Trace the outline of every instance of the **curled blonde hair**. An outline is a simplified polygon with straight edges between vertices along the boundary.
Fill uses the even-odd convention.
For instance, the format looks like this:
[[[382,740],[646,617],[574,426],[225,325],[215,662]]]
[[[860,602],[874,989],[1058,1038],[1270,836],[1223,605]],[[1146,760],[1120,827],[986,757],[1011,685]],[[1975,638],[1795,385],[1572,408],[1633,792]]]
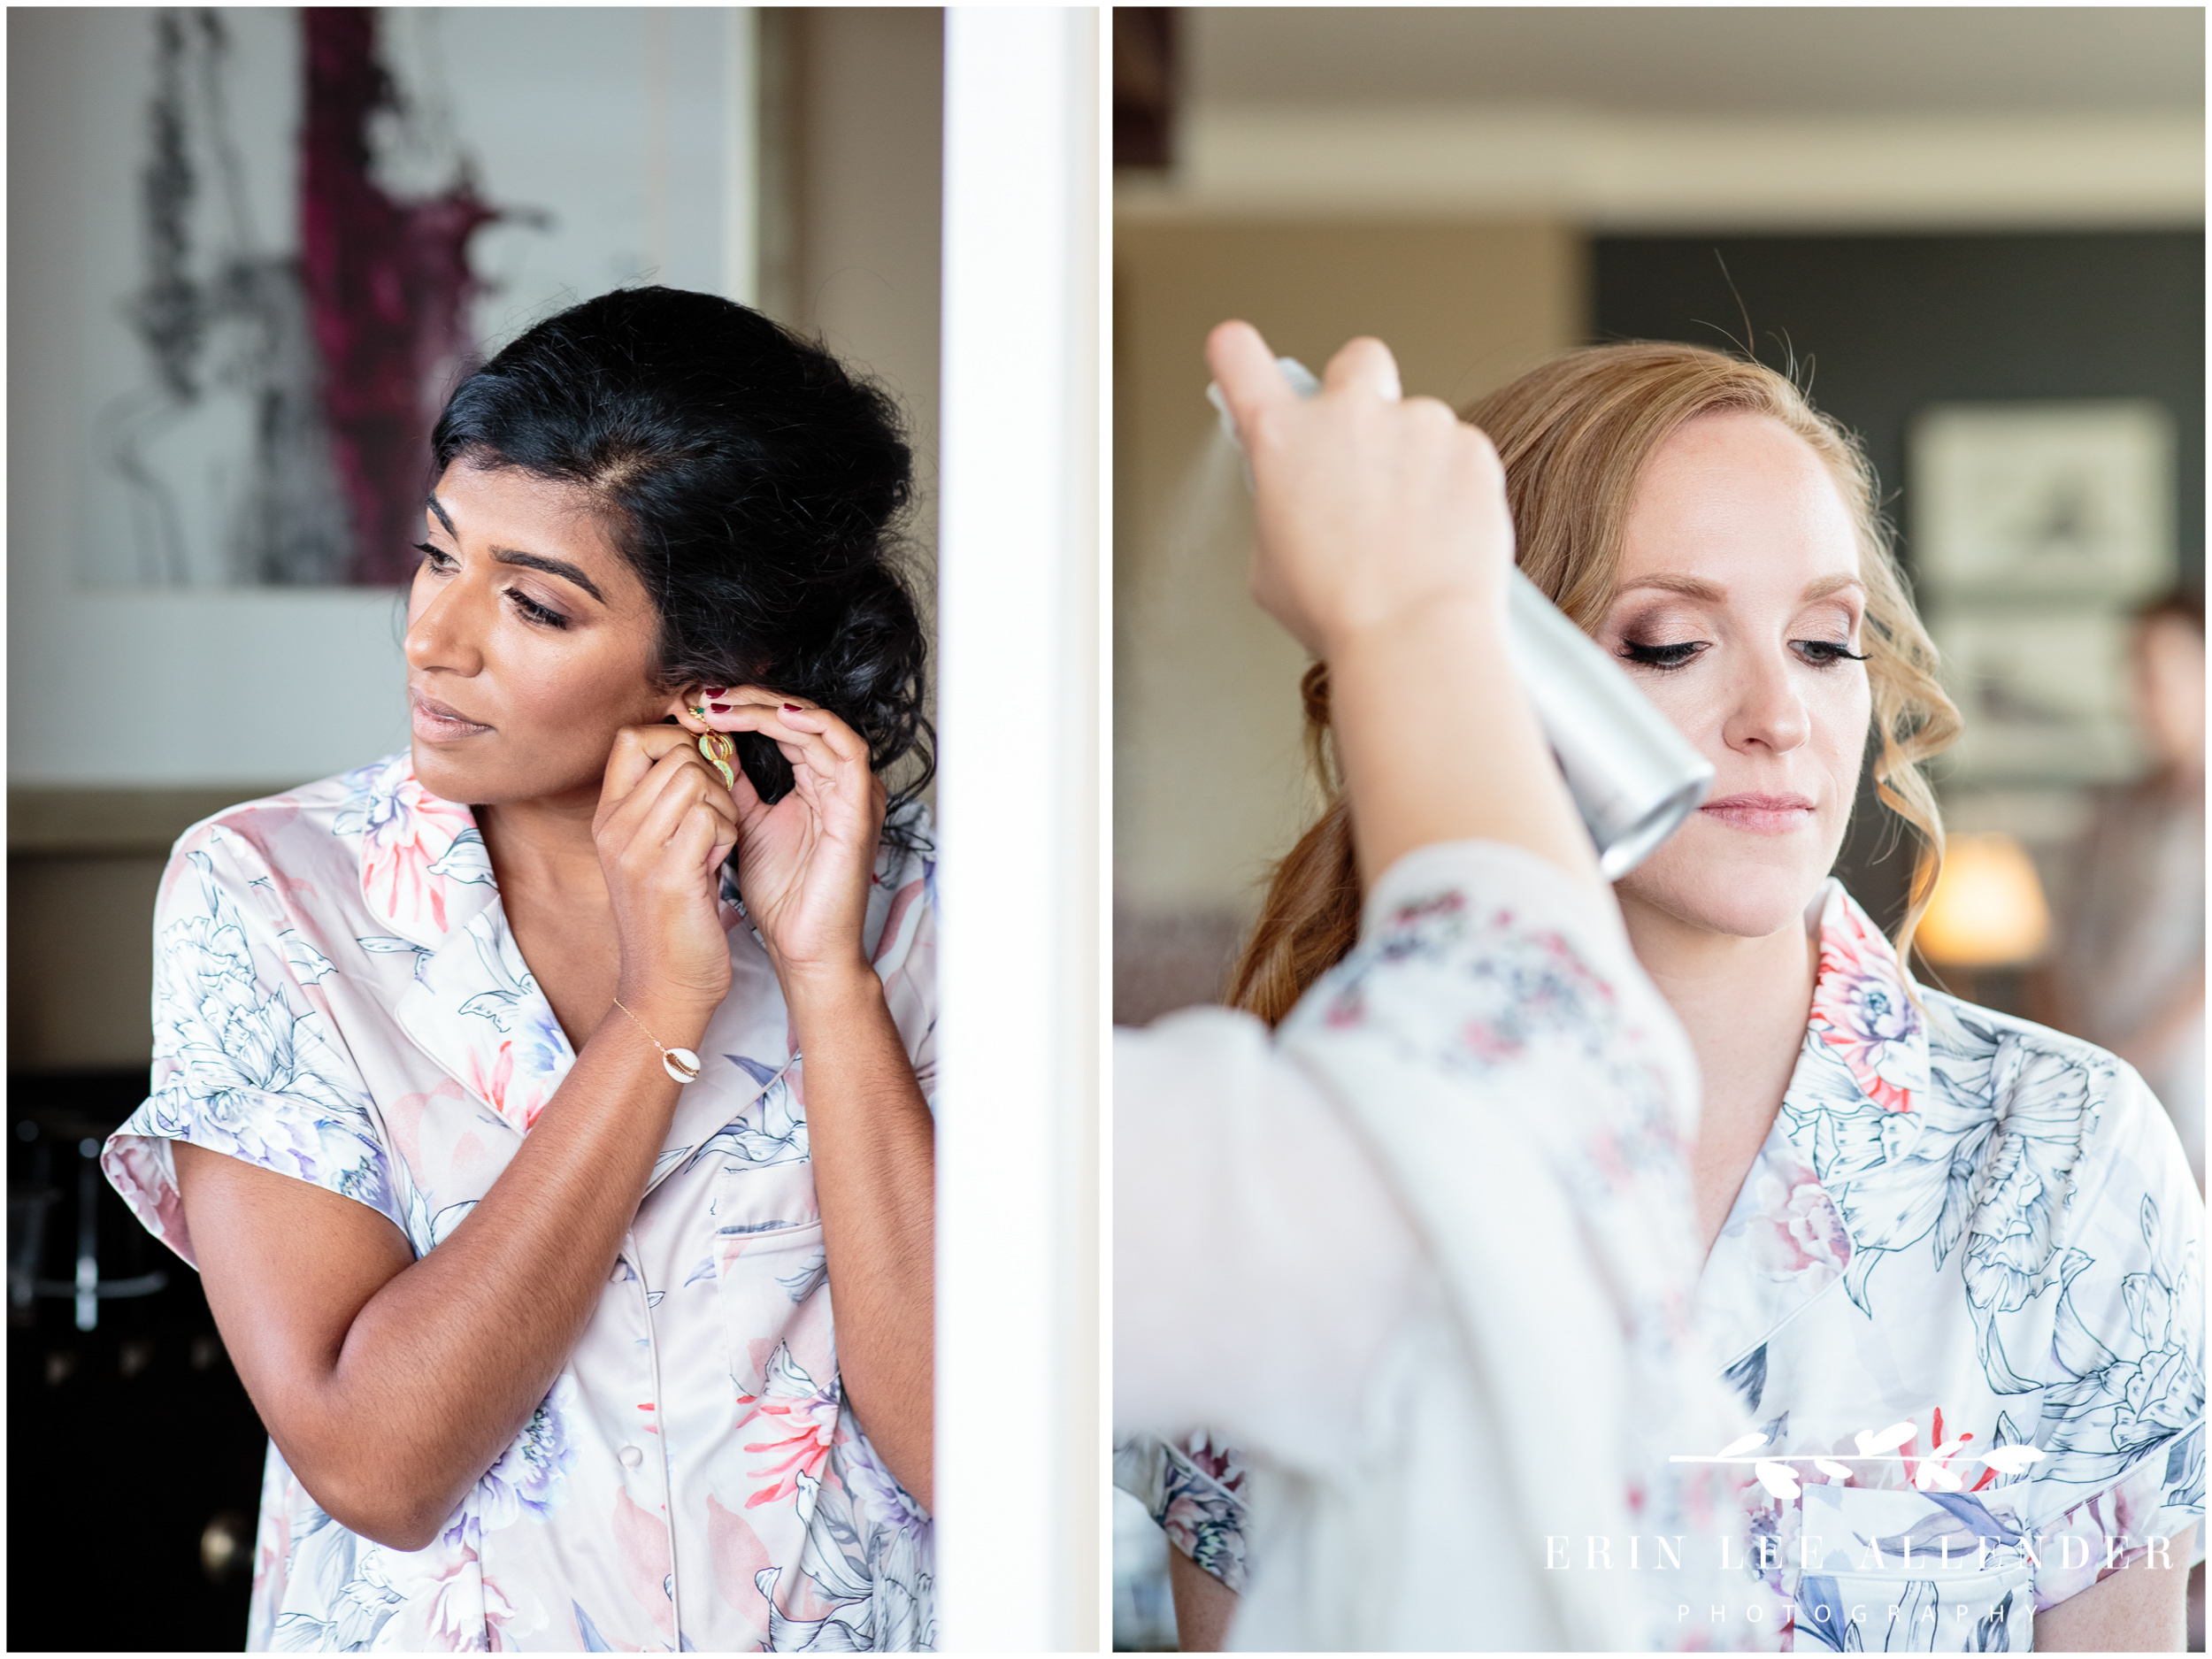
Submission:
[[[1666,342],[1628,342],[1576,349],[1535,369],[1462,411],[1490,437],[1503,464],[1521,570],[1578,626],[1592,631],[1614,598],[1629,508],[1649,457],[1688,420],[1712,412],[1749,412],[1774,419],[1809,445],[1829,471],[1855,528],[1866,603],[1863,641],[1872,703],[1877,798],[1923,843],[1895,944],[1906,954],[1942,865],[1943,835],[1935,796],[1918,764],[1955,741],[1962,719],[1937,679],[1937,655],[1912,605],[1878,500],[1876,476],[1855,437],[1817,410],[1790,378],[1762,365],[1702,348]],[[1308,757],[1328,804],[1272,874],[1262,911],[1232,973],[1229,1002],[1275,1023],[1356,941],[1361,901],[1348,810],[1329,741],[1327,666],[1316,663],[1302,681]]]

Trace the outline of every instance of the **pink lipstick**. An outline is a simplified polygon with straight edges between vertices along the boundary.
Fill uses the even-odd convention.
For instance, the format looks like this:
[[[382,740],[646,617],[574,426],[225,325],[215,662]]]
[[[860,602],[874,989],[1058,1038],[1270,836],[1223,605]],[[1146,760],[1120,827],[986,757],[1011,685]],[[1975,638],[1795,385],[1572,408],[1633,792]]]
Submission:
[[[491,726],[468,719],[451,706],[410,687],[411,726],[415,736],[427,742],[449,742],[491,731]]]
[[[1812,822],[1814,803],[1802,795],[1740,793],[1708,801],[1701,805],[1699,811],[1747,833],[1764,835],[1782,835]]]

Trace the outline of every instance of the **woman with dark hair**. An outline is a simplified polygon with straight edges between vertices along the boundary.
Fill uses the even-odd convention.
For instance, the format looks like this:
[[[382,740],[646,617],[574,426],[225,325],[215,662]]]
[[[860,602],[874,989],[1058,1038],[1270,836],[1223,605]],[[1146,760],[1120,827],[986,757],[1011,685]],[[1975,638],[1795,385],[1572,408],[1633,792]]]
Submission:
[[[211,818],[179,841],[157,904],[154,1092],[106,1150],[109,1176],[148,1226],[198,1268],[228,1350],[271,1434],[248,1647],[257,1649],[927,1647],[931,1638],[933,933],[921,626],[897,561],[910,458],[888,398],[759,315],[717,297],[649,288],[606,295],[540,323],[461,384],[442,417],[406,636],[411,750]]]

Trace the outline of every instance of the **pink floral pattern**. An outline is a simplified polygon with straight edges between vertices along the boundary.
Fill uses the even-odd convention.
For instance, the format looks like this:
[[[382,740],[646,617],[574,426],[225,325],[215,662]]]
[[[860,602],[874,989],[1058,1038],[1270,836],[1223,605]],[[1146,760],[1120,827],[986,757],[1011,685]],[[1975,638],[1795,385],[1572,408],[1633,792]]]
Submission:
[[[725,888],[733,987],[698,1047],[707,1067],[682,1093],[653,1184],[596,1312],[548,1396],[426,1549],[405,1555],[351,1533],[332,1520],[272,1448],[265,1478],[249,1645],[257,1650],[928,1648],[934,1637],[931,1522],[882,1468],[844,1405],[789,1018],[764,952]],[[144,1225],[192,1261],[169,1148],[186,1140],[353,1199],[387,1217],[419,1256],[438,1247],[498,1177],[575,1060],[572,1050],[513,941],[472,813],[423,792],[406,756],[218,815],[180,840],[157,906],[156,1056],[151,1097],[109,1143],[104,1168]],[[886,849],[871,890],[865,940],[925,1092],[933,1084],[933,869],[926,855]]]
[[[444,902],[449,879],[490,883],[490,867],[468,807],[429,796],[413,777],[411,757],[397,757],[384,769],[353,774],[355,792],[334,821],[334,833],[360,837],[359,882],[365,900],[413,937],[433,943],[442,941],[449,926]],[[443,864],[459,843],[469,873],[459,873]]]
[[[766,1456],[749,1472],[767,1480],[746,1499],[747,1509],[792,1498],[804,1484],[818,1482],[829,1456],[840,1419],[840,1400],[835,1382],[818,1383],[792,1360],[788,1348],[780,1346],[769,1367],[766,1386],[761,1395],[739,1395],[739,1405],[751,1407],[756,1414],[749,1428],[761,1437],[744,1443],[745,1452]]]
[[[1793,1280],[1809,1274],[1816,1276],[1823,1286],[1840,1277],[1850,1258],[1850,1240],[1835,1205],[1808,1167],[1801,1165],[1793,1170],[1755,1170],[1751,1178],[1755,1210],[1746,1224],[1752,1248],[1761,1267],[1772,1277]]]
[[[1867,1096],[1892,1112],[1911,1111],[1916,1092],[1927,1088],[1927,1049],[1919,1009],[1908,991],[1890,943],[1837,884],[1824,900],[1820,926],[1820,963],[1809,1030],[1838,1052]]]
[[[1164,1457],[1156,1517],[1172,1545],[1232,1590],[1241,1593],[1245,1586],[1242,1501],[1247,1473],[1240,1455],[1233,1447],[1217,1445],[1202,1429],[1161,1448]]]

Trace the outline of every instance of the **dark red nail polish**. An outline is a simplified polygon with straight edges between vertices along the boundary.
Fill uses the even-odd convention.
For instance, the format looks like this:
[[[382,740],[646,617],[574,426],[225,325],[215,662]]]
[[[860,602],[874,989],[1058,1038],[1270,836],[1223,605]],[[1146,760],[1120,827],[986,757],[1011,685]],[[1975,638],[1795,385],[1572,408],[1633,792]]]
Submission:
[[[709,697],[719,696],[726,693],[728,687],[707,687],[703,688],[703,694]]]
[[[801,705],[790,703],[787,703],[782,705],[783,710],[793,711],[803,711]]]
[[[730,711],[731,705],[721,703],[711,703],[708,705],[712,712],[726,712]]]

